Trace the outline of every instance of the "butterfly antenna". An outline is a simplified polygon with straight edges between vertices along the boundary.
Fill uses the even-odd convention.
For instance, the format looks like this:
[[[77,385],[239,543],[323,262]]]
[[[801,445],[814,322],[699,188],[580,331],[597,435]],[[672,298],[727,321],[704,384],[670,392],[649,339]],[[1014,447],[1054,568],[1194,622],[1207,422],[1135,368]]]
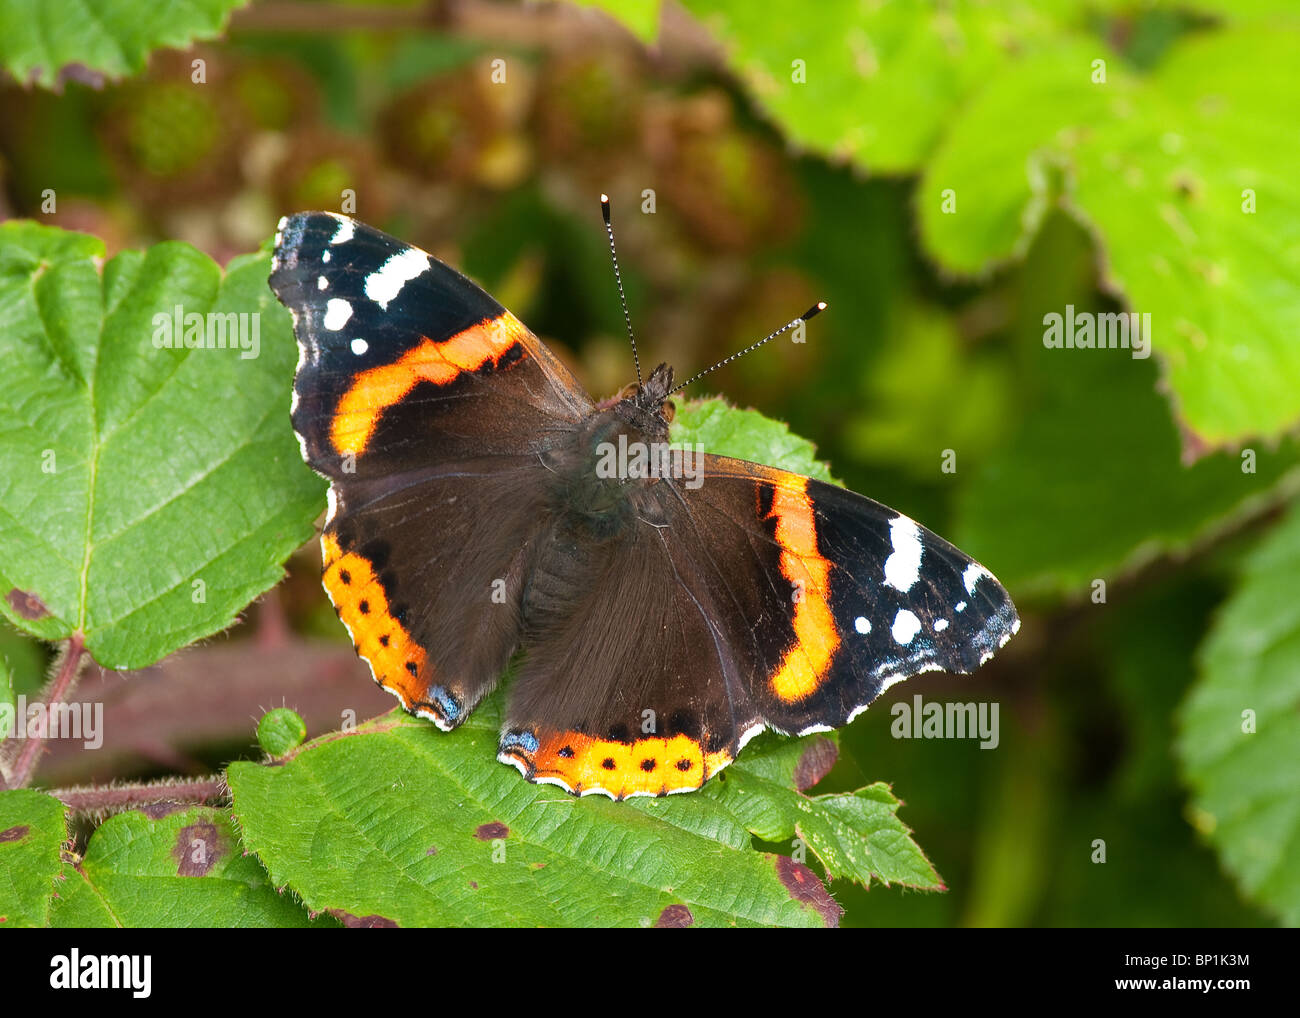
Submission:
[[[764,344],[809,320],[827,308],[827,304],[823,302],[818,302],[804,313],[750,346],[729,356],[695,375],[673,388],[668,394],[670,396],[696,381],[716,369],[726,365],[751,352]]]
[[[633,353],[638,385],[642,384],[642,378],[637,348],[634,336],[618,263],[611,220],[611,206],[609,197],[602,193],[600,200],[605,227],[609,242],[612,262],[618,288],[627,330]]]

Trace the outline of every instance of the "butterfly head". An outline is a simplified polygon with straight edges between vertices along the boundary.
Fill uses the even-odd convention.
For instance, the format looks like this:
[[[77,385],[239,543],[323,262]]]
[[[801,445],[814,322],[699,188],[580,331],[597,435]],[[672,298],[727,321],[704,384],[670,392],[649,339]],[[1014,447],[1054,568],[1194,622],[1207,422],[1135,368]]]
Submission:
[[[674,369],[666,363],[662,363],[650,373],[643,383],[631,383],[623,388],[616,398],[615,408],[618,416],[640,431],[651,437],[665,436],[675,414],[675,404],[667,398],[673,387]]]

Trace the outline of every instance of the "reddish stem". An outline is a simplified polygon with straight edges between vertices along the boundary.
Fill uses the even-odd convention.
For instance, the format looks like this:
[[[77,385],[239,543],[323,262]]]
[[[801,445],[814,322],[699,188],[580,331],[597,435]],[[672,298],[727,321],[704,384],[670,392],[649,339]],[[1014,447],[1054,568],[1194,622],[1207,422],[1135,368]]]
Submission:
[[[195,779],[168,779],[158,782],[78,787],[53,790],[49,793],[76,812],[113,812],[161,803],[170,803],[199,805],[227,797],[228,789],[223,774],[217,774]]]
[[[84,635],[78,631],[73,633],[64,649],[64,653],[53,681],[48,685],[43,701],[46,717],[50,717],[50,708],[65,701],[74,687],[87,658],[85,651]],[[21,788],[26,786],[31,780],[41,753],[45,747],[45,735],[29,736],[23,740],[5,785],[9,788]],[[26,724],[26,718],[14,717],[15,731],[10,737],[14,738],[17,732],[17,726]]]

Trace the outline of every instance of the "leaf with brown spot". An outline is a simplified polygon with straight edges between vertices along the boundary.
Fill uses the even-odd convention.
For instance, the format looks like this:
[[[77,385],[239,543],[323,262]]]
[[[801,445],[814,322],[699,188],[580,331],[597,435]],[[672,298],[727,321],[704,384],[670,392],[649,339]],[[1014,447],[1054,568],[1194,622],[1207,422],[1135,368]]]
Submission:
[[[32,621],[40,620],[45,618],[51,613],[39,597],[34,593],[13,588],[8,593],[5,599],[15,613],[21,618]]]
[[[32,790],[20,789],[0,792],[0,913],[4,926],[32,927],[47,925],[54,898],[54,884],[61,867],[60,850],[68,835],[63,804],[47,794]]]
[[[179,877],[204,877],[211,871],[227,847],[222,844],[222,838],[215,824],[208,822],[200,822],[185,826],[178,832],[172,854],[178,864],[176,872]]]
[[[357,916],[339,909],[330,909],[329,914],[340,921],[346,928],[398,928],[398,924],[393,920],[377,915]]]
[[[140,812],[151,819],[160,819],[174,813],[190,808],[191,804],[176,802],[156,802],[140,806]]]
[[[878,878],[932,888],[937,880],[894,813],[899,803],[880,785],[849,795],[807,797],[795,788],[794,770],[816,740],[760,737],[726,770],[727,782],[711,782],[693,794],[614,803],[599,797],[573,798],[548,786],[523,783],[513,769],[492,763],[500,728],[501,697],[491,696],[451,734],[397,711],[359,727],[347,737],[322,738],[304,746],[281,768],[235,762],[227,772],[244,841],[266,865],[274,882],[292,887],[310,909],[389,917],[402,926],[629,926],[691,918],[691,927],[822,926],[822,914],[791,896],[768,855],[754,848],[754,837],[788,844],[804,823],[808,848],[835,874],[864,882]],[[822,747],[805,764],[806,775],[823,770],[831,757]],[[503,860],[484,850],[481,842],[510,837]],[[332,848],[331,866],[319,865],[321,845]]]
[[[479,825],[475,832],[475,837],[483,841],[488,841],[505,838],[509,835],[509,829],[506,825],[496,821]]]
[[[793,899],[811,907],[821,918],[826,927],[837,928],[843,912],[842,908],[831,896],[824,884],[810,868],[785,856],[776,856],[777,873]]]
[[[140,668],[230,625],[249,602],[282,579],[285,558],[311,536],[325,486],[303,463],[282,412],[297,356],[289,318],[267,287],[269,252],[234,258],[224,272],[208,255],[174,241],[108,258],[102,240],[31,222],[0,222],[0,359],[5,371],[0,400],[5,435],[0,452],[0,593],[0,612],[26,634],[58,642],[79,631],[93,660],[112,668]],[[171,315],[179,305],[186,315],[240,315],[247,348],[154,347],[156,314]],[[195,426],[195,407],[220,407],[220,427]],[[252,321],[258,322],[258,353],[252,357]],[[13,36],[0,32],[0,54]],[[79,31],[95,20],[80,18]]]
[[[277,894],[255,858],[243,855],[228,811],[214,807],[192,806],[154,818],[139,810],[114,815],[95,831],[79,864],[65,866],[59,896],[52,910],[51,925],[62,927],[272,927],[309,925],[307,913],[292,896]]]
[[[822,780],[832,769],[838,758],[838,747],[834,741],[824,738],[813,738],[803,750],[794,771],[794,786],[801,792],[806,792]]]
[[[660,914],[655,923],[655,928],[686,928],[693,924],[694,918],[689,908],[683,904],[674,904],[666,907]]]

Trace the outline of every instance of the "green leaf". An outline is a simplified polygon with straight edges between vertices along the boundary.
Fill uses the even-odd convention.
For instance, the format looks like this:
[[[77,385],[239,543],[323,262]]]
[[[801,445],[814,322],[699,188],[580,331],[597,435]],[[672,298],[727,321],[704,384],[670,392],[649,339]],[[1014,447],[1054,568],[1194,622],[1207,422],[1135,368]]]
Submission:
[[[1014,400],[1004,355],[982,356],[967,354],[953,318],[933,307],[918,305],[909,307],[896,328],[879,337],[880,357],[860,370],[864,397],[846,423],[846,438],[851,448],[864,460],[892,465],[921,482],[932,481],[940,469],[943,449],[960,449],[963,462],[977,462],[1004,439],[1008,405]]]
[[[163,47],[188,48],[194,40],[214,38],[223,31],[231,11],[246,4],[248,0],[188,0],[184,3],[146,4],[136,0],[98,0],[90,5],[84,0],[0,0],[0,64],[22,82],[54,87],[61,83],[65,71],[73,67],[115,78],[143,71],[151,51]]]
[[[1157,374],[1153,360],[1134,359],[1126,350],[1048,349],[1033,338],[1039,307],[1077,301],[1079,311],[1102,311],[1087,295],[1093,270],[1082,232],[1060,216],[1052,216],[1025,265],[1018,288],[1030,296],[1018,334],[1023,370],[1018,382],[1029,411],[1014,435],[978,465],[971,480],[958,492],[955,543],[985,561],[1017,596],[1049,594],[1088,596],[1095,578],[1112,582],[1161,556],[1186,552],[1280,501],[1300,480],[1296,442],[1207,455],[1188,467],[1181,461],[1179,433],[1157,391]]]
[[[844,878],[869,887],[873,878],[886,885],[895,883],[932,890],[942,886],[940,878],[916,844],[909,838],[911,831],[896,818],[899,803],[886,783],[879,782],[851,793],[835,793],[810,797],[790,792],[806,782],[801,773],[811,770],[814,776],[831,765],[837,753],[835,740],[821,736],[791,739],[769,734],[754,742],[726,773],[726,781],[708,785],[701,791],[729,813],[744,830],[767,842],[778,842],[796,835],[814,852],[831,878]],[[697,834],[707,829],[697,826]]]
[[[1035,51],[1068,31],[1061,26],[1085,6],[1068,0],[1052,4],[864,4],[857,0],[820,0],[812,17],[806,3],[788,0],[758,4],[745,0],[684,0],[684,5],[721,39],[736,70],[791,141],[828,155],[853,159],[876,173],[901,173],[916,170],[939,142],[961,104],[1014,54]]]
[[[837,923],[839,910],[813,872],[785,858],[754,850],[751,834],[778,841],[800,834],[833,875],[937,886],[937,878],[893,814],[898,804],[882,785],[851,794],[807,798],[794,789],[793,775],[805,751],[819,754],[805,769],[821,774],[826,738],[757,740],[719,777],[692,795],[614,802],[598,797],[578,798],[528,782],[495,760],[501,697],[494,694],[459,728],[447,735],[398,711],[353,730],[313,741],[279,767],[235,762],[227,773],[244,842],[265,862],[274,883],[289,885],[313,911],[329,910],[349,925],[646,925],[686,921],[699,926],[819,926]]]
[[[1299,503],[1245,560],[1238,586],[1221,611],[1199,652],[1199,677],[1181,712],[1177,751],[1194,799],[1193,822],[1206,834],[1247,896],[1276,913],[1287,925],[1300,926],[1300,718],[1300,599],[1296,595],[1296,578],[1300,573],[1300,507]]]
[[[284,558],[310,537],[323,485],[302,463],[288,424],[288,396],[296,352],[288,317],[266,288],[267,254],[236,258],[225,275],[208,257],[185,244],[168,242],[144,252],[125,251],[97,270],[103,250],[98,240],[28,223],[0,225],[0,354],[7,368],[0,409],[0,609],[17,627],[46,640],[60,640],[80,629],[95,660],[112,668],[139,668],[229,625],[245,604],[280,580]],[[243,348],[157,348],[161,325],[178,309],[217,325],[242,327]],[[218,343],[215,327],[206,339]]]
[[[1019,594],[1085,595],[1093,579],[1116,580],[1161,557],[1185,552],[1267,508],[1296,487],[1297,446],[1289,440],[1279,449],[1255,449],[1255,472],[1245,473],[1241,456],[1223,451],[1186,466],[1179,461],[1179,436],[1155,390],[1156,373],[1152,364],[1125,360],[1122,351],[1047,351],[1035,355],[1063,369],[1048,389],[1052,403],[1034,416],[1004,448],[991,455],[959,497],[956,542],[992,564],[1001,580]]]
[[[670,439],[674,445],[697,444],[707,452],[780,467],[830,483],[841,484],[831,474],[828,465],[815,457],[815,444],[792,433],[787,424],[767,417],[755,410],[742,410],[729,406],[721,397],[680,403],[671,427]]]
[[[19,694],[26,694],[29,700],[39,693],[47,678],[48,659],[45,645],[26,634],[19,632],[0,617],[0,659],[4,662],[10,693],[15,700]]]
[[[47,924],[53,899],[55,880],[61,868],[61,847],[68,837],[64,805],[54,797],[32,790],[20,789],[0,792],[0,928],[15,926],[43,926]]]
[[[52,925],[65,928],[104,927],[277,927],[309,925],[308,915],[291,897],[276,892],[255,858],[245,855],[227,810],[206,807],[161,806],[112,816],[93,833],[83,860],[65,868],[52,917]]]
[[[1049,205],[1060,200],[1094,231],[1105,260],[1104,284],[1133,310],[1152,315],[1153,346],[1192,450],[1223,446],[1251,436],[1277,437],[1300,422],[1300,304],[1289,297],[1300,284],[1300,207],[1293,198],[1294,167],[1300,162],[1294,95],[1300,82],[1294,59],[1300,32],[1269,26],[1204,34],[1177,43],[1150,77],[1136,78],[1098,44],[1073,46],[1016,63],[998,77],[964,110],[926,170],[916,197],[924,244],[947,270],[975,275],[1023,252]],[[1107,59],[1106,82],[1093,83],[1093,61]],[[945,211],[944,193],[955,194],[955,212]]]

